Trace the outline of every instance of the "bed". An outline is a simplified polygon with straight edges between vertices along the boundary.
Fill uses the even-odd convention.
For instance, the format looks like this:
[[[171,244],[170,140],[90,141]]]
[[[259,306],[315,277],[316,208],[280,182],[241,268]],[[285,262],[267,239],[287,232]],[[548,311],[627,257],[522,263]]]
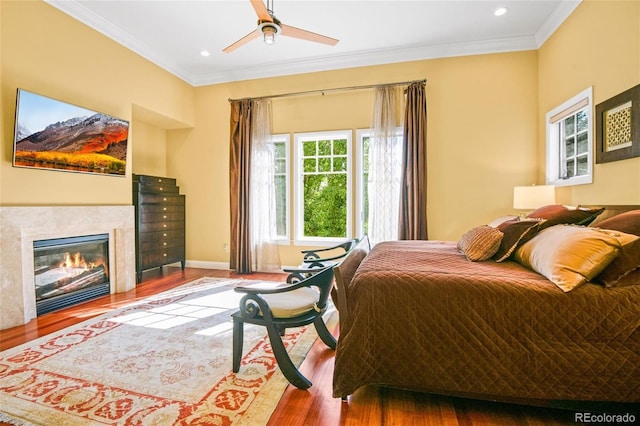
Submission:
[[[585,401],[640,402],[640,266],[637,262],[640,240],[624,243],[626,248],[633,247],[635,267],[623,286],[606,286],[595,278],[570,290],[563,289],[515,256],[556,229],[587,228],[583,224],[549,223],[549,227],[523,241],[503,260],[470,261],[458,242],[442,241],[391,241],[377,244],[357,267],[352,279],[340,288],[340,314],[340,335],[336,352],[333,391],[334,397],[346,397],[362,386],[370,384],[434,393],[510,401]],[[636,206],[609,207],[589,228],[594,228],[621,212],[640,208]]]

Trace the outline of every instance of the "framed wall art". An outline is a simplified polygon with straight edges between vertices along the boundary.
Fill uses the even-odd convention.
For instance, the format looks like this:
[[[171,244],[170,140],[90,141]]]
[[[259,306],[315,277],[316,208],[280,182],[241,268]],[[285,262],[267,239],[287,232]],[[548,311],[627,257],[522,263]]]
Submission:
[[[24,90],[19,88],[17,93],[13,166],[19,167],[100,174],[125,177],[129,125],[128,121]]]
[[[597,105],[596,106],[596,163],[603,163],[627,159],[640,156],[640,84]]]

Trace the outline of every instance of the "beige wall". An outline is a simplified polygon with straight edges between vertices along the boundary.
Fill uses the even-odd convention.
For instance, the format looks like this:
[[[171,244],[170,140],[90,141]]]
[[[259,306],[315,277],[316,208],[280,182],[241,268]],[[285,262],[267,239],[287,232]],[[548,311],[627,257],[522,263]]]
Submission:
[[[513,186],[535,182],[537,171],[536,148],[537,138],[537,52],[524,52],[422,61],[231,83],[198,88],[196,96],[196,126],[190,131],[178,131],[169,136],[168,150],[169,166],[180,178],[188,198],[188,253],[191,260],[228,260],[222,245],[229,242],[228,148],[229,142],[229,98],[236,98],[367,84],[386,83],[426,78],[428,113],[428,156],[429,232],[432,239],[456,239],[470,227],[484,223],[511,209]],[[366,128],[370,126],[373,91],[368,90],[275,99],[273,103],[273,133],[289,133],[325,130]],[[281,247],[282,262],[289,265],[299,262],[299,247]]]
[[[539,131],[538,156],[540,164],[545,165],[545,114],[552,109],[588,87],[593,86],[593,101],[596,105],[640,83],[640,1],[604,1],[584,0],[578,8],[539,50]],[[562,188],[558,190],[559,201],[568,204],[640,204],[640,157],[616,162],[594,165],[593,183]],[[544,182],[545,167],[541,167],[538,174],[538,182]]]
[[[0,206],[64,205],[131,205],[131,172],[137,172],[136,161],[140,161],[142,171],[166,172],[164,155],[166,142],[163,127],[169,121],[174,128],[180,122],[184,128],[193,124],[195,88],[42,1],[0,1],[1,66],[0,97],[2,108],[0,118],[2,125],[0,136]],[[16,88],[21,88],[131,121],[126,177],[107,176],[17,168],[12,167],[12,148],[16,94]],[[138,125],[134,110],[148,121]]]

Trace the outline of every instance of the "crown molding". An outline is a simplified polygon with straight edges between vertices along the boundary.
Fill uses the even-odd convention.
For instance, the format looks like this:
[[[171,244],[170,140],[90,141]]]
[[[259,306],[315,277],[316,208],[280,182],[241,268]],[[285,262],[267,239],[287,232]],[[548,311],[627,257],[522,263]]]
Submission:
[[[377,65],[433,59],[451,57],[530,50],[534,50],[538,47],[534,36],[503,39],[489,40],[485,41],[436,45],[416,46],[402,48],[353,53],[290,61],[265,64],[258,66],[227,70],[215,73],[201,74],[195,77],[191,83],[195,86],[201,86],[236,81],[332,70]]]
[[[546,41],[562,24],[573,12],[577,7],[581,4],[582,0],[568,0],[566,1],[562,1],[545,22],[535,35],[537,46],[539,49]]]

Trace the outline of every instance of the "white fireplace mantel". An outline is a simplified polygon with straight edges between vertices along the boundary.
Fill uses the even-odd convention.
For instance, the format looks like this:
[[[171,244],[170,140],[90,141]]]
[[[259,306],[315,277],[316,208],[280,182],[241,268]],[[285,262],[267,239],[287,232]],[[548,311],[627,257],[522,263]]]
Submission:
[[[109,263],[110,293],[124,292],[135,288],[135,261],[134,206],[55,206],[53,207],[0,207],[0,330],[24,324],[36,317],[36,303],[35,299],[33,242],[39,240],[97,234],[109,234]]]

